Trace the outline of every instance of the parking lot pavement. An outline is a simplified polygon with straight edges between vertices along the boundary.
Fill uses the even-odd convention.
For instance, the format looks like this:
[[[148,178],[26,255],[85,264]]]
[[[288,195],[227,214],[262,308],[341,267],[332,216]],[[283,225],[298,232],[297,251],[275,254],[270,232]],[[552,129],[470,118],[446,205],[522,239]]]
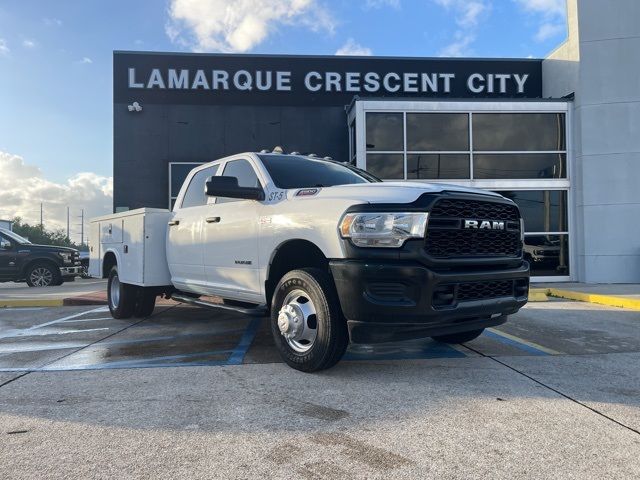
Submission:
[[[640,474],[640,312],[579,303],[552,301],[528,306],[506,323],[464,346],[446,346],[427,339],[389,344],[351,346],[344,361],[331,370],[311,375],[293,371],[280,362],[271,342],[268,321],[184,306],[161,306],[148,319],[112,320],[105,307],[0,309],[0,478],[119,477],[138,478],[420,478],[442,476],[453,478],[551,478],[638,478]]]
[[[89,297],[97,292],[99,296],[92,302],[84,302],[88,304],[97,303],[106,304],[105,298],[106,286],[107,280],[91,278],[87,279],[76,278],[74,282],[66,282],[61,285],[48,287],[36,288],[29,287],[23,282],[18,283],[12,282],[4,282],[0,283],[0,308],[5,307],[23,307],[62,306],[63,304],[74,303],[72,299],[80,299],[84,297]]]

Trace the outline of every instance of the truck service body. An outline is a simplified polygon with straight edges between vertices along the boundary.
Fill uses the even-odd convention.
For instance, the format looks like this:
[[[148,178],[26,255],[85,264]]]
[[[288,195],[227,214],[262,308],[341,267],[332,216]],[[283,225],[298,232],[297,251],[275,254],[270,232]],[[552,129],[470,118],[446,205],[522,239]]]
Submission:
[[[369,343],[425,337],[456,343],[476,338],[484,328],[501,324],[527,302],[530,266],[523,259],[523,224],[516,204],[496,193],[452,185],[415,182],[382,182],[355,167],[313,156],[263,152],[234,155],[193,169],[185,180],[172,210],[143,209],[92,219],[90,275],[109,278],[109,305],[113,316],[150,315],[157,295],[163,294],[185,302],[261,315],[270,311],[274,340],[284,360],[293,367],[307,372],[330,367],[342,357],[348,342]],[[223,305],[199,300],[199,296],[221,296]]]

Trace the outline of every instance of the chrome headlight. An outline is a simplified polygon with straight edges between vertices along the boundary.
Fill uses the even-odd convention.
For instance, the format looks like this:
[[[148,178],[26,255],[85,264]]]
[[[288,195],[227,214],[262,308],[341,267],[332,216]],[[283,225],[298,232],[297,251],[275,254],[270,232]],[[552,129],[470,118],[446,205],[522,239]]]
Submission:
[[[424,238],[426,230],[428,213],[424,212],[404,212],[400,213],[388,212],[370,213],[348,213],[343,216],[339,225],[339,230],[342,237],[347,238],[356,246],[360,247],[397,248],[402,246],[407,239],[414,238]]]
[[[65,263],[72,263],[72,253],[66,252],[58,252],[58,254],[62,259],[64,264]]]

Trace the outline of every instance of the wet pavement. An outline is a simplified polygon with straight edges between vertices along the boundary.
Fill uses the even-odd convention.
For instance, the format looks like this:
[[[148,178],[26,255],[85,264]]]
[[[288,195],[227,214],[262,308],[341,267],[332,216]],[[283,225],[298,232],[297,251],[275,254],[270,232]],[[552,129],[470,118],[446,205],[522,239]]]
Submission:
[[[273,346],[268,321],[185,306],[159,306],[148,319],[112,320],[105,307],[80,307],[0,309],[0,479],[81,478],[287,478],[291,479],[486,478],[522,479],[537,478],[640,478],[640,312],[575,302],[551,301],[529,305],[502,326],[488,330],[479,338],[462,346],[447,346],[428,339],[376,345],[351,346],[343,362],[328,371],[305,375],[282,364]]]
[[[6,372],[189,366],[212,366],[281,362],[272,342],[268,319],[254,319],[232,313],[220,312],[183,305],[157,307],[152,316],[144,319],[115,320],[111,317],[106,307],[19,308],[0,310],[0,371]],[[528,355],[533,356],[598,354],[607,353],[640,352],[640,312],[603,307],[577,302],[553,301],[530,304],[502,326],[486,330],[480,338],[461,346],[450,346],[428,339],[372,345],[351,345],[343,361],[369,361]]]

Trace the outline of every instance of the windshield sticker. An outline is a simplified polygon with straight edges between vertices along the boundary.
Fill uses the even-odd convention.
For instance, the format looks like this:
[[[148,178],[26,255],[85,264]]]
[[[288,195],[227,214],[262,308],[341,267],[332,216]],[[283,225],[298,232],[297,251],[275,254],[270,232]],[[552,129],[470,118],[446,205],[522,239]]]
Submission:
[[[319,189],[317,188],[305,188],[307,189],[302,189],[297,192],[295,196],[312,196],[316,195],[319,191]]]

